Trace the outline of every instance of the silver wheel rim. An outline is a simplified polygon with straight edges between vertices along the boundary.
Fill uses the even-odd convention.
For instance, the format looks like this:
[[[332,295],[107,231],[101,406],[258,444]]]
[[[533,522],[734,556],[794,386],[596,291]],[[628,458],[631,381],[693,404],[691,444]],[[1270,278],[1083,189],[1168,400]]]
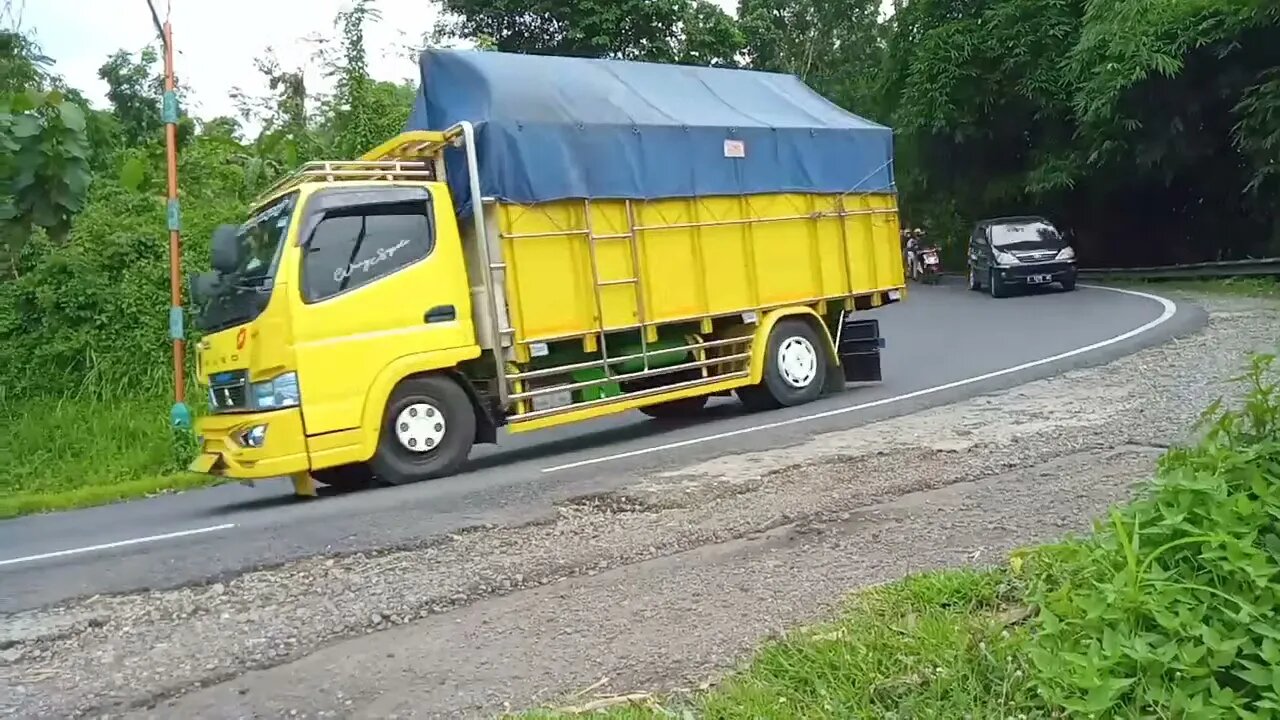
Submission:
[[[414,453],[428,453],[440,446],[446,432],[446,422],[442,412],[432,404],[423,402],[410,405],[403,409],[396,418],[395,429],[396,436],[402,447]]]
[[[813,346],[807,339],[797,336],[793,336],[785,339],[778,348],[778,369],[784,381],[789,385],[795,388],[805,388],[813,382],[817,374],[818,362],[817,354]]]

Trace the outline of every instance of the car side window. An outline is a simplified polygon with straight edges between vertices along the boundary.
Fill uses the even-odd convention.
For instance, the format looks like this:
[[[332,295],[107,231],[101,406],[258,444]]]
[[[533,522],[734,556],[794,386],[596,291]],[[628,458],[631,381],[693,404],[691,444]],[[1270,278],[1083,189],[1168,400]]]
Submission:
[[[427,202],[416,202],[367,205],[327,212],[308,239],[304,249],[301,276],[303,299],[309,303],[318,302],[357,288],[394,273],[429,256],[434,246],[434,232]]]

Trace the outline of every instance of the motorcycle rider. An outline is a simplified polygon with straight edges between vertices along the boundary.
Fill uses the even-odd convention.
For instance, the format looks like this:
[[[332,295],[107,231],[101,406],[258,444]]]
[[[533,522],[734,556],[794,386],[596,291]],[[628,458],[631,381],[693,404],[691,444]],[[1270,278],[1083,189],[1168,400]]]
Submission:
[[[914,279],[918,279],[922,273],[922,268],[919,261],[919,252],[921,244],[921,237],[922,231],[918,228],[905,230],[906,241],[905,245],[906,263],[910,277]]]

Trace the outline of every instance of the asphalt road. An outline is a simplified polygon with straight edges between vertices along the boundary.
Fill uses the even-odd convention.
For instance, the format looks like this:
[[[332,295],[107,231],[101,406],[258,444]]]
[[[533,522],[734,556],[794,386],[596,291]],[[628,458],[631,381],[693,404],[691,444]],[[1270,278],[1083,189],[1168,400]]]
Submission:
[[[1104,362],[1197,328],[1205,321],[1200,308],[1135,294],[1084,287],[1072,293],[1047,292],[1000,300],[968,291],[955,280],[936,287],[913,287],[908,301],[874,311],[888,344],[883,356],[884,383],[852,388],[806,406],[750,415],[731,400],[717,401],[703,419],[671,426],[634,413],[537,433],[502,437],[500,446],[478,448],[469,469],[458,476],[416,485],[297,500],[284,480],[251,487],[232,485],[79,511],[0,522],[0,612],[11,612],[87,595],[173,586],[214,579],[321,553],[348,552],[414,545],[467,527],[532,521],[554,512],[555,504],[574,496],[618,488],[649,472],[741,451],[789,445],[824,431],[844,428],[1007,387],[1076,367]]]

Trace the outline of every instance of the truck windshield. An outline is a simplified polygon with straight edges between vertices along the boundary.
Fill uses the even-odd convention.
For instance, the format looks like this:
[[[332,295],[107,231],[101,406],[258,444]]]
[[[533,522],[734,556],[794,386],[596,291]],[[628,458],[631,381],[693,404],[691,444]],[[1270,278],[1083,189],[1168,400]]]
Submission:
[[[241,266],[236,274],[239,284],[261,286],[274,277],[280,258],[284,240],[287,235],[297,197],[297,193],[291,193],[265,207],[241,227],[238,238],[241,245]]]
[[[204,332],[214,332],[253,320],[266,308],[296,205],[298,196],[296,192],[284,196],[262,208],[239,228],[237,239],[240,246],[239,264],[236,270],[224,277],[213,297],[207,297],[196,311],[196,324]]]

